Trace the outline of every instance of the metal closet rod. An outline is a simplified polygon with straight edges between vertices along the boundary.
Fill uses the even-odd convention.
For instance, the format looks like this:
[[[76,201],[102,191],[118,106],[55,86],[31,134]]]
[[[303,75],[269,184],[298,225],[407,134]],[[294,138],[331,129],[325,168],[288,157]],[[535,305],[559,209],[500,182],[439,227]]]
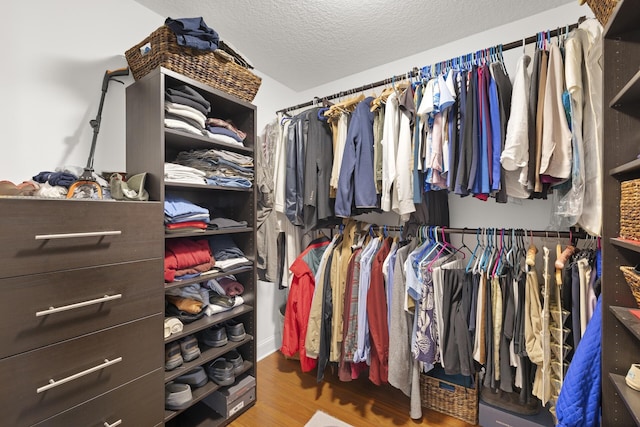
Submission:
[[[568,238],[585,239],[591,236],[584,231],[585,230],[572,228],[568,231],[533,230],[518,228],[513,229],[509,228],[490,227],[482,228],[454,228],[438,226],[437,225],[438,233],[443,232],[447,234],[460,234],[471,235],[491,229],[500,232],[503,230],[505,234],[510,234],[514,231],[523,235],[536,237],[553,238]],[[386,228],[387,231],[403,231],[404,227],[402,226],[376,225],[372,225],[375,229],[382,230]],[[427,227],[436,228],[436,226],[424,226]]]
[[[420,69],[414,67],[414,69],[402,75],[397,75],[372,83],[366,84],[362,86],[335,93],[321,98],[315,97],[314,100],[303,103],[279,110],[275,113],[280,113],[307,107],[315,105],[318,102],[325,99],[327,100],[334,99],[349,95],[354,94],[389,84],[397,80],[399,81],[408,78],[419,76]],[[521,47],[525,44],[530,44],[538,41],[538,35],[534,35],[521,40],[511,42],[502,45],[502,51],[510,50]],[[578,23],[573,24],[563,28],[557,28],[556,30],[544,32],[549,38],[558,36],[564,32],[573,30],[582,22],[587,18],[584,16],[579,18]],[[445,64],[448,60],[439,62]]]

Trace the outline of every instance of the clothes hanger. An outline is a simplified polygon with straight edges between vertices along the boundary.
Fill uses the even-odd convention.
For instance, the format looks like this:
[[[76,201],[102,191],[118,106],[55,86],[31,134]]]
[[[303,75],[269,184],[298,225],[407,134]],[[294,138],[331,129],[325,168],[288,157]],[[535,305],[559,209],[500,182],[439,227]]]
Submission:
[[[476,231],[476,239],[477,243],[476,246],[472,252],[469,260],[465,268],[465,272],[468,273],[471,269],[474,263],[476,258],[476,254],[477,250],[481,247],[480,236],[480,229],[479,227]]]

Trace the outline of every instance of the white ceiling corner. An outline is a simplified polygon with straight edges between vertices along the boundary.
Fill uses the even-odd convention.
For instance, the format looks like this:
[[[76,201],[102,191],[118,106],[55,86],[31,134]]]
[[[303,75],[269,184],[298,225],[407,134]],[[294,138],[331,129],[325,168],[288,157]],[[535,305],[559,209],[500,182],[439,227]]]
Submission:
[[[223,40],[227,41],[254,65],[256,69],[296,91],[301,91],[459,39],[501,25],[572,2],[577,0],[540,0],[532,1],[510,0],[450,0],[446,1],[428,0],[286,0],[282,1],[270,0],[253,1],[245,0],[210,1],[204,0],[135,0],[140,4],[165,17],[178,18],[202,16],[209,27],[215,29]]]

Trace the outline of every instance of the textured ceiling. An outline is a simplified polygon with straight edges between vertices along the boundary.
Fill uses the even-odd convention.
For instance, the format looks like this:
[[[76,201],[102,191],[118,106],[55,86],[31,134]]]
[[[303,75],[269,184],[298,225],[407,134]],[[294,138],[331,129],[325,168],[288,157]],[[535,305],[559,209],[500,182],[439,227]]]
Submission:
[[[504,24],[577,0],[366,0],[224,0],[220,1],[202,0],[135,0],[163,17],[181,18],[202,16],[209,27],[215,28],[222,39],[229,42],[261,72],[297,91],[308,89],[398,59]]]

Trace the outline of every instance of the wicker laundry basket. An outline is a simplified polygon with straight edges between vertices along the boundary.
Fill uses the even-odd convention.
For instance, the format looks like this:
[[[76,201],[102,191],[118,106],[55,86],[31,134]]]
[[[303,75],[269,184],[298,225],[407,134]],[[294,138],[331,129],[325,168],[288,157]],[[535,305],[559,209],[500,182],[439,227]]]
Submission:
[[[640,275],[636,272],[634,267],[628,266],[620,266],[620,270],[621,270],[630,289],[636,301],[636,303],[640,308]]]
[[[621,186],[620,211],[620,237],[633,240],[640,241],[640,179],[633,179],[635,180],[622,181]]]
[[[479,396],[478,378],[477,373],[474,377],[474,388],[469,388],[424,374],[420,374],[421,403],[423,407],[457,418],[474,425],[478,424]]]
[[[586,2],[600,23],[604,26],[606,25],[614,9],[618,2],[618,0],[586,0]]]
[[[138,44],[124,53],[135,80],[140,79],[157,67],[161,66],[249,102],[253,100],[261,84],[261,79],[246,68],[237,64],[227,55],[215,52],[198,50],[178,45],[176,36],[168,26],[163,25]]]

